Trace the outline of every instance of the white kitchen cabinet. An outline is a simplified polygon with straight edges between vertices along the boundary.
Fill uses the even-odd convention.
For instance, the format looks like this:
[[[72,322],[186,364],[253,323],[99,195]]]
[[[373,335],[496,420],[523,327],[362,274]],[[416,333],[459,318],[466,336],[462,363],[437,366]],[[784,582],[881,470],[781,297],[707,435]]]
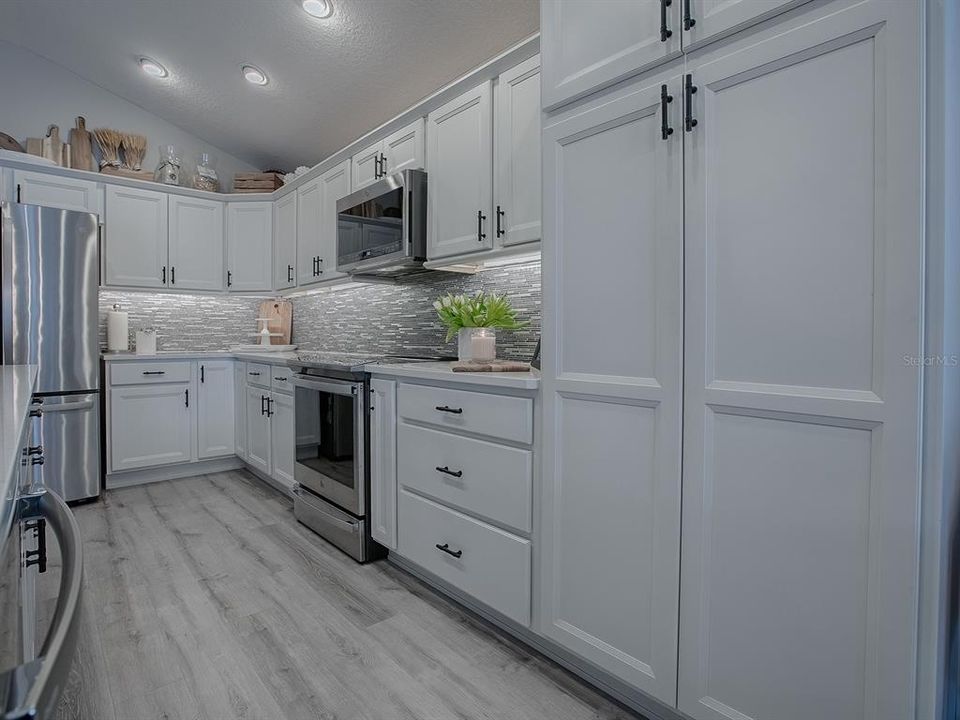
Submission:
[[[274,261],[275,273],[275,289],[283,289],[292,287],[302,280],[297,271],[299,258],[301,250],[298,244],[297,225],[298,197],[296,192],[291,192],[275,202],[273,213],[273,237],[275,248],[275,257]]]
[[[271,291],[273,280],[272,268],[273,264],[272,237],[273,231],[272,216],[273,202],[237,202],[228,204],[227,211],[227,288],[232,291]]]
[[[419,118],[412,123],[356,153],[352,158],[352,181],[354,190],[360,189],[388,175],[407,169],[422,169],[424,165],[424,118]]]
[[[678,595],[680,564],[680,504],[683,241],[683,133],[680,127],[680,68],[621,91],[615,99],[604,97],[548,123],[543,134],[544,172],[544,275],[553,278],[544,295],[542,396],[544,408],[541,556],[541,633],[593,663],[670,706],[676,698]],[[663,140],[662,88],[675,100],[667,105],[667,125],[676,130]],[[611,308],[629,308],[613,332],[609,321]],[[624,4],[622,23],[636,19]]]
[[[370,475],[371,479],[370,500],[371,535],[375,541],[391,549],[396,549],[397,543],[397,431],[396,408],[396,381],[378,378],[373,378],[370,385],[370,452],[371,458]]]
[[[541,237],[541,164],[540,57],[536,56],[499,75],[495,98],[495,132],[496,152],[494,196],[496,201],[494,224],[496,245],[509,246],[538,241]]]
[[[681,47],[681,7],[686,0],[676,0],[666,5],[653,0],[544,0],[541,4],[541,52],[543,59],[543,108],[550,110],[637,73],[649,69],[679,54]],[[749,4],[754,0],[748,0],[740,4]]]
[[[17,202],[76,211],[102,214],[102,190],[96,182],[62,177],[57,175],[19,170],[13,170],[13,179]]]
[[[246,363],[239,361],[234,362],[233,375],[235,447],[237,456],[243,460],[247,461],[246,441]]]
[[[490,81],[484,82],[429,114],[427,122],[428,158],[428,258],[434,259],[491,249],[493,245],[495,223],[492,204],[493,139]]]
[[[253,386],[247,386],[245,392],[246,422],[246,462],[251,466],[267,476],[271,474],[271,457],[272,444],[270,420],[266,412],[267,402],[269,398],[269,392]]]
[[[116,386],[110,389],[110,470],[115,472],[187,462],[192,459],[195,410],[191,401],[191,383],[160,383],[140,385]]]
[[[320,179],[321,203],[321,216],[318,248],[319,248],[317,267],[318,272],[317,280],[327,281],[344,277],[345,273],[337,271],[337,201],[351,192],[349,161],[344,161],[322,175]]]
[[[167,252],[168,248],[168,194],[156,191],[107,185],[105,192],[105,203],[103,249],[105,260],[104,284],[108,285],[147,288],[168,288]]]
[[[271,476],[288,490],[291,490],[295,482],[294,476],[295,454],[295,421],[294,398],[292,394],[277,392],[272,392],[268,400],[268,417],[270,425],[272,471]]]
[[[201,360],[198,362],[197,417],[198,459],[205,459],[233,455],[237,452],[235,440],[235,385],[234,362],[230,360]]]
[[[680,22],[682,30],[682,42],[685,49],[703,45],[706,41],[719,38],[803,4],[810,0],[684,0],[684,15]]]
[[[217,291],[223,289],[224,235],[224,203],[176,195],[171,195],[168,201],[169,221],[168,226],[169,236],[169,267],[168,286],[172,289]]]
[[[682,569],[678,709],[696,720],[740,718],[865,718],[891,720],[914,717],[918,589],[920,368],[905,359],[922,354],[922,112],[922,8],[919,4],[870,0],[856,4],[830,4],[799,20],[697,56],[686,67],[696,88],[691,109],[698,125],[685,137],[685,383]]]
[[[296,232],[298,240],[298,281],[301,286],[319,282],[322,277],[319,270],[319,262],[322,252],[321,247],[322,243],[321,236],[323,224],[323,195],[320,178],[317,178],[297,188],[297,228]]]

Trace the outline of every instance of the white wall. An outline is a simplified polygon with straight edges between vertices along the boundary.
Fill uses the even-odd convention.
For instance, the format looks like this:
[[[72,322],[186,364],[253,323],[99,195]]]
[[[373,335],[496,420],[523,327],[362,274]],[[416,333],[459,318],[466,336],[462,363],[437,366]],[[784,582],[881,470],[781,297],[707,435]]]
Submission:
[[[0,131],[11,135],[24,145],[27,137],[43,137],[49,124],[57,124],[64,142],[77,116],[85,116],[87,129],[105,127],[146,135],[149,144],[145,167],[152,170],[158,162],[158,147],[162,144],[174,144],[180,149],[185,161],[192,161],[201,150],[211,152],[217,157],[217,167],[223,189],[228,191],[234,172],[258,169],[116,95],[29,51],[0,40]]]

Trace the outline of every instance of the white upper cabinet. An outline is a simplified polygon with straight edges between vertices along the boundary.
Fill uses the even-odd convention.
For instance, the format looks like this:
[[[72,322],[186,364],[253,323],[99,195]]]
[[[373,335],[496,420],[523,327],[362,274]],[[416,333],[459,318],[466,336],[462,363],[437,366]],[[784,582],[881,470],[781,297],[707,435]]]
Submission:
[[[923,240],[922,4],[869,0],[858,3],[830,3],[784,24],[697,56],[686,68],[696,89],[690,111],[698,123],[685,137],[685,390],[679,710],[696,720],[847,718],[894,720],[915,717],[920,471],[918,438],[921,368],[909,358],[922,356]]]
[[[235,435],[235,391],[234,362],[230,360],[200,360],[198,364],[197,419],[198,458],[203,459],[232,455],[236,452]]]
[[[351,192],[350,179],[350,161],[345,161],[326,172],[320,179],[321,201],[322,210],[321,215],[319,251],[317,264],[318,280],[326,281],[344,277],[345,273],[337,272],[337,212],[336,207],[337,201]]]
[[[297,262],[298,253],[297,216],[297,194],[292,192],[274,203],[273,218],[274,278],[274,288],[278,290],[291,288],[296,286],[298,281]]]
[[[425,124],[423,118],[418,118],[414,122],[383,139],[382,148],[381,168],[384,176],[408,169],[422,169],[425,165],[424,155],[425,151]]]
[[[272,218],[273,202],[239,202],[227,204],[227,288],[232,291],[272,291]]]
[[[428,258],[434,259],[491,249],[493,245],[495,222],[493,216],[492,195],[493,133],[492,127],[491,82],[485,82],[429,114],[427,122],[428,154]]]
[[[323,204],[320,179],[317,178],[297,188],[297,209],[298,275],[299,284],[304,285],[320,281],[319,262],[321,255],[321,235]]]
[[[168,195],[162,192],[108,185],[105,192],[104,239],[105,274],[104,281],[106,285],[154,288],[168,287],[167,249],[168,245]]]
[[[516,245],[541,240],[541,167],[540,56],[535,56],[499,76],[495,98],[495,135],[496,147],[495,192],[496,203],[494,225],[496,243],[505,246]]]
[[[652,67],[679,53],[681,46],[681,5],[687,0],[674,0],[668,5],[657,0],[544,0],[541,4],[541,51],[543,59],[543,107],[548,110]],[[746,0],[742,4],[751,4],[755,0]]]
[[[375,182],[382,176],[381,167],[382,160],[381,158],[383,145],[382,141],[378,141],[370,146],[356,153],[352,158],[352,183],[354,188],[360,189]]]
[[[407,169],[424,168],[424,118],[419,118],[411,124],[358,152],[352,158],[352,185],[354,190],[360,189],[388,175]]]
[[[708,40],[718,38],[771,17],[809,1],[810,0],[682,0],[682,17],[680,23],[684,48],[691,48]]]
[[[224,235],[223,223],[224,205],[220,202],[173,195],[169,199],[169,259],[168,286],[173,289],[194,290],[219,290],[223,289]]]
[[[663,139],[663,123],[679,128],[681,76],[675,73],[644,81],[614,100],[602,98],[544,127],[544,233],[551,241],[543,247],[544,275],[553,278],[544,295],[543,372],[544,431],[541,548],[541,633],[670,706],[675,703],[680,535],[680,504],[683,241],[683,137],[679,129]],[[598,319],[609,318],[611,308],[626,308],[614,327]],[[674,98],[662,116],[661,89]],[[611,547],[626,549],[612,561]]]
[[[102,214],[102,192],[96,182],[60,177],[55,175],[18,170],[13,170],[13,179],[16,190],[16,202],[98,214]]]
[[[397,445],[396,381],[375,378],[371,381],[370,412],[370,468],[371,482],[370,497],[371,535],[374,540],[391,549],[397,549]]]

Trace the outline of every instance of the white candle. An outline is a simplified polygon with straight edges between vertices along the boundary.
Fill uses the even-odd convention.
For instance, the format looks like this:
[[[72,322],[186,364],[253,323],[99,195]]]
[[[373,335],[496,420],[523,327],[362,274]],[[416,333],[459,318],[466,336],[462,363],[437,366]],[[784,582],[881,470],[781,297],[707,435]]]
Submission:
[[[495,359],[496,355],[496,341],[494,333],[480,331],[473,334],[471,340],[471,359],[475,361],[489,361]]]

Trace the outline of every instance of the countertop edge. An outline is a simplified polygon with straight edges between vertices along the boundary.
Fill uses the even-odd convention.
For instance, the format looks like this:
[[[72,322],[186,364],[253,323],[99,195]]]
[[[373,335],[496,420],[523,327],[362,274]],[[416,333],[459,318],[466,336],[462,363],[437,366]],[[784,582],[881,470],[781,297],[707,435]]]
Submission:
[[[365,365],[365,370],[375,376],[381,376],[427,380],[495,388],[537,391],[540,385],[540,375],[538,370],[523,373],[487,372],[453,372],[451,368],[456,363],[422,363],[372,365]]]

